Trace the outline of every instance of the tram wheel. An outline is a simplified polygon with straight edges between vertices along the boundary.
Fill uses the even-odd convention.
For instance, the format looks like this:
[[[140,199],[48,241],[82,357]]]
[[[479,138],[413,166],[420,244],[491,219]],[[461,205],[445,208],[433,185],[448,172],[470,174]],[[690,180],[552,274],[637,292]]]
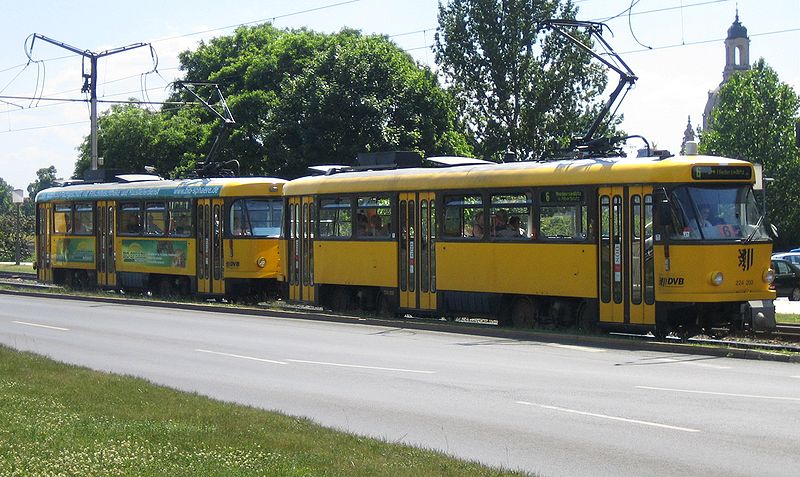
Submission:
[[[376,311],[378,316],[386,318],[390,318],[395,316],[395,306],[391,297],[388,296],[383,293],[379,293],[376,306]]]
[[[578,324],[579,329],[588,333],[597,333],[599,329],[598,326],[598,312],[597,314],[596,304],[583,301],[579,306],[577,314]]]
[[[64,287],[70,289],[74,289],[76,286],[76,282],[74,273],[70,270],[66,270],[64,274]]]
[[[800,301],[800,287],[795,287],[792,291],[789,297],[790,302],[791,301]]]
[[[532,328],[539,319],[539,308],[536,302],[527,297],[518,297],[513,300],[511,311],[511,321],[515,328]]]
[[[167,297],[173,295],[173,288],[172,281],[171,277],[162,277],[158,283],[158,292],[161,297]]]
[[[348,311],[350,307],[350,303],[351,299],[349,290],[343,287],[336,287],[332,293],[331,302],[331,310],[338,312],[344,312]]]

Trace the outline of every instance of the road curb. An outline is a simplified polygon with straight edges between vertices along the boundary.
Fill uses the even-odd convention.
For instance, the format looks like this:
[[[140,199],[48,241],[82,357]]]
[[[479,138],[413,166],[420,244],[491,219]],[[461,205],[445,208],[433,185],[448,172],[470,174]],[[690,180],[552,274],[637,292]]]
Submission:
[[[63,295],[30,291],[0,290],[0,294],[41,298],[91,302],[221,313],[236,315],[298,319],[339,323],[355,323],[374,326],[393,327],[401,329],[455,333],[467,335],[578,346],[616,349],[634,351],[650,351],[743,359],[800,363],[800,353],[777,353],[766,350],[735,347],[714,346],[692,343],[673,343],[658,341],[644,341],[631,338],[590,335],[552,333],[534,330],[520,330],[484,327],[466,323],[439,321],[426,321],[415,319],[407,319],[351,316],[312,311],[262,309],[221,306],[217,304],[163,302],[139,300],[133,298]]]

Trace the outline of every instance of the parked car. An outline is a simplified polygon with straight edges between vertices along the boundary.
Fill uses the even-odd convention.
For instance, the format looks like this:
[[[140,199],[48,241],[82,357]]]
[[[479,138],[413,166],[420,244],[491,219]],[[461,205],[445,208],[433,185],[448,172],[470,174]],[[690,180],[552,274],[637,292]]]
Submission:
[[[792,301],[800,301],[800,268],[786,260],[773,258],[772,261],[772,267],[775,272],[775,277],[772,286],[776,291],[778,297],[787,297]]]
[[[783,253],[776,253],[772,254],[772,259],[782,259],[787,261],[795,265],[800,266],[800,252],[785,252]]]

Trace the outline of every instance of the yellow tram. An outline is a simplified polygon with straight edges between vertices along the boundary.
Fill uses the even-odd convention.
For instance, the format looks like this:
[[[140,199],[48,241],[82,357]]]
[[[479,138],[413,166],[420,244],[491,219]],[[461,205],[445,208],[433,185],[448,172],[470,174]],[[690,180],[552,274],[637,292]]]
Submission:
[[[280,234],[283,214],[282,189],[285,180],[273,178],[212,178],[177,180],[164,180],[150,175],[119,175],[112,182],[84,183],[51,188],[42,191],[36,196],[37,272],[41,282],[115,289],[147,289],[163,294],[192,293],[213,296],[259,293],[275,286],[282,271],[280,251]]]
[[[394,313],[453,317],[473,315],[496,317],[500,322],[523,326],[542,324],[597,326],[607,329],[692,334],[717,328],[769,328],[775,325],[770,260],[772,245],[753,195],[754,169],[749,162],[706,156],[613,158],[495,164],[456,158],[442,158],[453,167],[356,170],[342,166],[327,168],[327,174],[296,179],[286,183],[285,267],[290,300],[320,304],[341,310],[356,307]]]

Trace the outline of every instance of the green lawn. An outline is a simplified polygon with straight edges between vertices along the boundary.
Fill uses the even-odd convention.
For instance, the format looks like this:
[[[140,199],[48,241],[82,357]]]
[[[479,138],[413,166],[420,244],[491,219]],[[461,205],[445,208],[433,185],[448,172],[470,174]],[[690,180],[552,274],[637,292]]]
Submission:
[[[0,347],[0,475],[49,476],[55,475],[84,476],[130,475],[135,476],[228,476],[251,475],[289,476],[359,475],[380,476],[431,476],[520,475],[453,459],[439,453],[336,432],[316,425],[308,420],[226,403],[153,385],[144,380],[101,373],[55,362],[45,358]]]
[[[796,314],[783,314],[779,313],[775,315],[777,323],[787,323],[789,324],[800,323],[800,315]]]
[[[12,263],[10,264],[0,264],[0,272],[13,272],[32,273],[36,273],[31,264],[26,264],[16,265]]]

